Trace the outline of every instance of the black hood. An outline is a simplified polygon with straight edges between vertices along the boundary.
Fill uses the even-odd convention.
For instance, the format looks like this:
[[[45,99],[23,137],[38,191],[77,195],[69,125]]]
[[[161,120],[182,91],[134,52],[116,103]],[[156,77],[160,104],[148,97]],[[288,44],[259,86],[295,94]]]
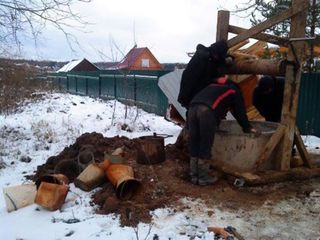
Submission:
[[[227,54],[228,48],[227,42],[223,40],[219,41],[218,41],[210,46],[210,51],[211,55],[215,55],[219,57],[220,58],[224,58],[222,59],[226,58]]]

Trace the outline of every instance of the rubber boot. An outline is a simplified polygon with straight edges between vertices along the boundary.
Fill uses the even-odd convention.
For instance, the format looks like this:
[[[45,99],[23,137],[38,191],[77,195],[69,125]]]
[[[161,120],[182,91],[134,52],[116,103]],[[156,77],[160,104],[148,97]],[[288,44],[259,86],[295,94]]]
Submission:
[[[198,184],[198,159],[194,157],[191,157],[190,160],[190,178],[192,183],[194,184]]]
[[[209,166],[208,164],[209,160],[201,159],[199,159],[198,162],[198,184],[202,186],[211,185],[215,183],[218,179],[217,177],[212,177],[208,174],[209,170]]]

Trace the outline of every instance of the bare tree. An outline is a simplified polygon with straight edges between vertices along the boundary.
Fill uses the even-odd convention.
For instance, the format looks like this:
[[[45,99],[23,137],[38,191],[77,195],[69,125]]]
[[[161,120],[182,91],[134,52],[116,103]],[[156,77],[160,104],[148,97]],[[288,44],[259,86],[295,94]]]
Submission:
[[[72,43],[76,42],[76,38],[70,33],[70,29],[81,28],[87,24],[78,13],[72,10],[72,6],[76,3],[82,2],[83,3],[88,3],[93,0],[0,0],[0,53],[10,53],[14,45],[14,49],[20,49],[22,35],[28,36],[34,40],[36,45],[38,37],[42,32],[43,29],[49,24],[53,26],[64,34],[70,47],[72,48]]]
[[[76,3],[88,3],[93,0],[0,0],[0,55],[4,56],[6,55],[11,57],[15,52],[19,52],[22,46],[21,39],[28,37],[34,40],[36,46],[38,37],[42,32],[44,28],[50,25],[56,28],[64,34],[69,45],[72,50],[72,45],[77,43],[76,39],[72,34],[72,30],[79,28],[83,29],[83,27],[87,24],[78,13],[72,9]],[[36,81],[34,76],[39,73],[37,69],[27,65],[19,65],[14,62],[15,61],[0,59],[0,113],[8,113],[15,110],[18,105],[25,99],[33,98],[33,93],[40,89],[45,91],[52,87],[45,81]]]

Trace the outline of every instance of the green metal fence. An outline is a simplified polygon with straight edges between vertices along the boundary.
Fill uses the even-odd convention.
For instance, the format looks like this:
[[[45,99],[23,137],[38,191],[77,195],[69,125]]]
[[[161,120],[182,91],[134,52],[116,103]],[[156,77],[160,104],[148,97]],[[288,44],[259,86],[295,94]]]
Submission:
[[[164,115],[168,104],[168,100],[158,86],[158,81],[159,77],[169,72],[167,71],[139,71],[121,72],[113,70],[104,70],[106,71],[83,72],[79,72],[57,73],[49,75],[47,78],[57,84],[61,90],[65,90],[71,93],[109,99],[116,99],[122,102],[138,106],[146,111],[158,114],[159,115]]]
[[[314,135],[320,137],[320,73],[311,73],[309,74],[303,74],[301,78],[301,84],[300,89],[299,102],[297,116],[297,124],[302,134],[307,135]]]
[[[122,102],[134,104],[149,112],[155,113],[159,115],[164,115],[168,104],[168,100],[158,86],[158,81],[159,77],[169,72],[167,71],[140,71],[122,72],[111,70],[104,71],[57,73],[46,77],[55,82],[60,88],[72,93],[110,99],[117,99]],[[306,135],[308,134],[320,137],[320,73],[313,73],[311,74],[303,74],[301,80],[300,94],[297,117],[297,124],[302,134]]]

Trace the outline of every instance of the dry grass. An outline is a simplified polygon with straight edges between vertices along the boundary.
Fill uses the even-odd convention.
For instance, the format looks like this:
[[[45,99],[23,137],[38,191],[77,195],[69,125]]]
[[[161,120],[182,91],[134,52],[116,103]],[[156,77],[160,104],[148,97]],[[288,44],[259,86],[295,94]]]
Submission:
[[[1,61],[0,64],[0,114],[9,114],[15,112],[19,106],[21,106],[26,99],[34,100],[38,98],[40,94],[34,94],[37,92],[45,92],[54,90],[52,83],[42,80],[38,80],[35,78],[38,73],[37,69],[31,66],[25,65],[18,65],[13,62],[8,60],[9,61]]]

